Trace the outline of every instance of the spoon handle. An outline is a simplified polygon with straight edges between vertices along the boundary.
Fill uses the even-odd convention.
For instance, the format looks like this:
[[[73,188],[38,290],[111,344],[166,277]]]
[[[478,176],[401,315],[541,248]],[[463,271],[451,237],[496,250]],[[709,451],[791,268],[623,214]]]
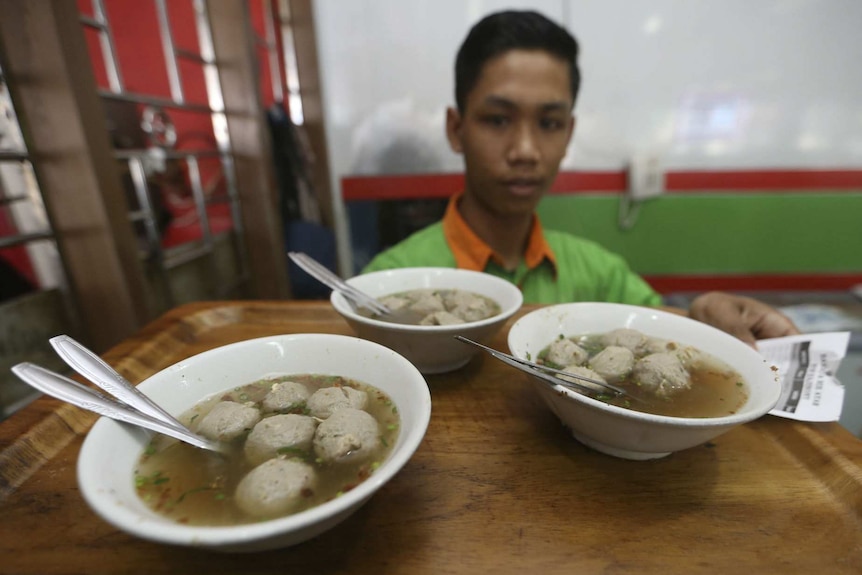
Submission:
[[[176,428],[162,421],[136,411],[117,401],[107,398],[101,394],[59,374],[31,363],[25,362],[14,366],[10,369],[23,381],[41,392],[84,409],[115,420],[128,423],[163,434],[204,449],[221,452],[225,449],[220,443]]]
[[[58,335],[49,340],[54,349],[63,360],[79,374],[91,381],[124,403],[147,415],[148,415],[182,431],[184,427],[181,423],[168,413],[94,353],[68,335]]]
[[[305,253],[292,251],[287,253],[293,262],[307,273],[331,289],[338,292],[355,306],[364,307],[379,315],[387,315],[392,311],[376,299],[364,293],[351,285]]]

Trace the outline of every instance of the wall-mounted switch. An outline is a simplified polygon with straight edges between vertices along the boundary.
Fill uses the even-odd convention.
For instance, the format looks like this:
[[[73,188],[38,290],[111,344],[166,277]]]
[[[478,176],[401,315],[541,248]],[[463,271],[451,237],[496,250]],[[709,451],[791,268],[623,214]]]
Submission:
[[[627,175],[628,193],[631,199],[638,201],[656,197],[662,194],[665,188],[664,170],[660,158],[653,154],[639,154],[634,157],[629,165]]]

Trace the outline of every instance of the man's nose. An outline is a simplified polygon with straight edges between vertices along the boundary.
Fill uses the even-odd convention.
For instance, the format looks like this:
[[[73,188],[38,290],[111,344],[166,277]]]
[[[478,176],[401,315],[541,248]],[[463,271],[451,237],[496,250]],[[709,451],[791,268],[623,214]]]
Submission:
[[[510,143],[508,158],[510,162],[533,162],[538,161],[540,154],[536,134],[532,126],[525,124],[517,124]]]

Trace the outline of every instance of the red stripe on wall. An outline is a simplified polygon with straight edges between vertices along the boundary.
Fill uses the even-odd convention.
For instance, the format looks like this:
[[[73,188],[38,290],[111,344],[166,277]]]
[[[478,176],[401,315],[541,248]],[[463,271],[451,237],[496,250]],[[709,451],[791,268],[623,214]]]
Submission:
[[[654,276],[645,275],[644,279],[659,293],[666,294],[677,292],[702,292],[714,290],[725,291],[843,291],[857,285],[862,285],[862,274],[781,274],[783,275],[703,276],[674,275]]]
[[[351,176],[342,179],[342,195],[345,200],[385,200],[447,198],[464,188],[464,174],[416,174],[412,175]]]
[[[550,192],[554,194],[562,194],[576,192],[619,192],[627,189],[627,176],[625,172],[604,172],[569,171],[560,172],[551,188]]]
[[[668,192],[676,193],[759,191],[862,191],[862,170],[741,170],[737,171],[675,171],[666,173],[665,186]],[[341,179],[343,198],[348,201],[361,200],[391,200],[447,198],[464,188],[464,174],[411,174],[404,175],[347,176]],[[551,194],[565,194],[581,192],[598,193],[618,193],[627,189],[626,173],[622,171],[568,171],[560,172],[551,189]]]
[[[790,170],[774,171],[753,170],[749,171],[718,172],[694,171],[667,172],[666,177],[666,190],[765,190],[862,189],[862,170]]]

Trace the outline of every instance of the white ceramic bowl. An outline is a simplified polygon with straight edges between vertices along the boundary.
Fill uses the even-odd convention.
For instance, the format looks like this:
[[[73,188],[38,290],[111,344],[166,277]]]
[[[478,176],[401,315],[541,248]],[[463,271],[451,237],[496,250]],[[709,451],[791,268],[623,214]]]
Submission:
[[[757,352],[739,340],[709,325],[681,316],[651,308],[605,303],[573,303],[544,307],[523,316],[512,327],[507,338],[511,353],[520,358],[533,359],[559,335],[570,336],[607,332],[619,328],[636,329],[650,336],[666,339],[693,346],[723,361],[736,370],[748,384],[749,396],[745,404],[735,414],[712,418],[681,418],[643,413],[607,404],[561,387],[552,388],[538,381],[534,383],[545,402],[579,441],[601,452],[622,458],[640,460],[657,458],[704,443],[736,426],[756,419],[770,411],[778,401],[781,390],[780,380],[767,361]]]
[[[349,302],[340,293],[332,292],[331,302],[336,311],[344,318],[359,337],[377,342],[396,351],[408,359],[425,375],[451,371],[466,365],[479,350],[474,346],[454,340],[456,334],[485,344],[522,305],[523,299],[520,290],[510,282],[485,273],[451,268],[403,268],[358,275],[346,281],[374,298],[414,289],[427,288],[442,288],[467,290],[490,298],[500,305],[501,313],[485,320],[450,326],[428,326],[396,324],[366,317],[357,313]]]
[[[223,527],[190,526],[174,522],[154,512],[141,501],[135,491],[132,471],[152,434],[105,418],[98,420],[85,439],[77,464],[79,487],[86,501],[99,516],[119,529],[142,538],[162,543],[207,548],[222,551],[254,551],[284,547],[307,540],[336,525],[353,513],[404,466],[422,441],[430,419],[431,401],[426,381],[411,363],[388,348],[354,337],[326,334],[293,334],[252,339],[216,348],[184,360],[155,374],[141,383],[138,387],[173,415],[181,414],[207,396],[272,375],[315,373],[345,376],[373,386],[387,393],[397,407],[401,418],[401,431],[390,455],[368,479],[336,499],[290,516],[246,525]]]

